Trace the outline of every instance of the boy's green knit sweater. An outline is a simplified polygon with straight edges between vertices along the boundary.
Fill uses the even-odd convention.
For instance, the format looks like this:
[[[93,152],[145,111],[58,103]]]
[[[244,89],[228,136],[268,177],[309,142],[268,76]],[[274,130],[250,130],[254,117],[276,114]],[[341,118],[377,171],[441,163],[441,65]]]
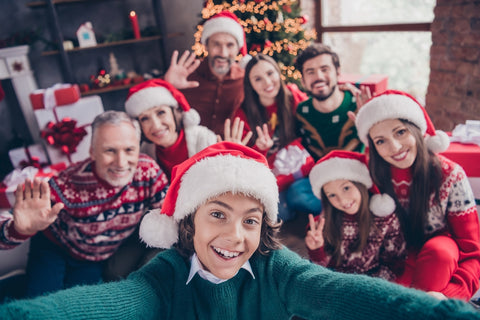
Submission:
[[[255,279],[243,269],[233,278],[223,283],[215,285],[197,276],[186,286],[190,263],[181,257],[173,248],[161,253],[143,268],[122,281],[92,286],[81,286],[31,300],[16,301],[0,306],[0,318],[4,320],[11,319],[191,319],[288,319],[294,314],[306,319],[390,319],[423,319],[480,319],[480,314],[469,305],[459,300],[438,300],[422,292],[404,288],[386,281],[365,276],[337,273],[305,260],[287,249],[275,251],[267,256],[254,255],[250,260]]]

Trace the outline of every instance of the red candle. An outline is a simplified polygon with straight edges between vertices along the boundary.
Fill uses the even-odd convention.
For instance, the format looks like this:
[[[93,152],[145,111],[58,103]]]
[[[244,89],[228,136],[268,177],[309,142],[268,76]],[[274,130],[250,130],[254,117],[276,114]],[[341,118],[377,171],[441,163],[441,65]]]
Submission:
[[[138,24],[137,16],[135,12],[136,11],[131,11],[130,14],[130,19],[132,26],[134,37],[136,39],[140,39],[140,32]]]

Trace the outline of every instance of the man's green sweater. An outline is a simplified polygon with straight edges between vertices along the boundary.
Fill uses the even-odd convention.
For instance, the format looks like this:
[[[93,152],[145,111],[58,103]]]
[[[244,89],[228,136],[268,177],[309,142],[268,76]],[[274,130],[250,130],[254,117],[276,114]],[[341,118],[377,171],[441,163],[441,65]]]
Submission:
[[[185,284],[189,273],[190,263],[179,255],[173,248],[159,254],[148,264],[125,280],[97,285],[76,287],[31,300],[19,300],[0,306],[0,319],[142,319],[288,319],[294,314],[306,319],[390,319],[423,319],[480,319],[480,314],[469,305],[459,300],[438,300],[422,292],[405,288],[383,280],[359,275],[337,273],[310,262],[287,249],[277,250],[266,256],[255,254],[250,260],[255,279],[243,269],[232,279],[217,285],[209,282],[196,275],[189,285]]]

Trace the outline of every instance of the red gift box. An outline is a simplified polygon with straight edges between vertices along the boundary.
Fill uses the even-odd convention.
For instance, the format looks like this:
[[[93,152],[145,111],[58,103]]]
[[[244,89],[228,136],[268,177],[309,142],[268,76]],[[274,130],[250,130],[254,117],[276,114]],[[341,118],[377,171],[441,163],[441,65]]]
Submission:
[[[24,182],[27,178],[31,179],[34,178],[48,179],[55,175],[56,175],[67,167],[63,162],[40,169],[32,167],[28,167],[21,170],[20,169],[16,169],[7,176],[0,184],[0,208],[10,208],[14,205],[15,201],[15,192],[18,184]]]
[[[277,183],[280,192],[286,189],[295,181],[308,175],[315,163],[313,158],[304,147],[301,143],[300,139],[296,139],[288,145],[278,151],[273,162],[272,170],[277,179]]]
[[[387,90],[388,82],[388,78],[386,75],[376,74],[369,75],[351,74],[340,74],[338,78],[338,84],[352,83],[359,89],[361,85],[364,86],[368,86],[372,95],[377,95],[382,93]]]
[[[36,90],[30,94],[30,99],[32,106],[34,110],[42,109],[46,109],[45,97],[49,94],[47,90],[53,90],[53,98],[52,105],[50,107],[66,105],[74,103],[79,100],[81,96],[79,86],[76,84],[62,84],[60,85],[56,85],[50,88],[46,89],[42,89]]]

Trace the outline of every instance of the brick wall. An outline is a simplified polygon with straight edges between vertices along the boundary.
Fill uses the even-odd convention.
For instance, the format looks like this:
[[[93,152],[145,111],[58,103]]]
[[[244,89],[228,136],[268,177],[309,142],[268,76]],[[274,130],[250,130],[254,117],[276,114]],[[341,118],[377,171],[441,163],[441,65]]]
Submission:
[[[426,97],[426,107],[437,129],[450,131],[457,125],[471,119],[480,120],[480,0],[438,0],[434,11],[435,17],[431,27],[432,35],[432,40],[430,68],[430,80]]]

